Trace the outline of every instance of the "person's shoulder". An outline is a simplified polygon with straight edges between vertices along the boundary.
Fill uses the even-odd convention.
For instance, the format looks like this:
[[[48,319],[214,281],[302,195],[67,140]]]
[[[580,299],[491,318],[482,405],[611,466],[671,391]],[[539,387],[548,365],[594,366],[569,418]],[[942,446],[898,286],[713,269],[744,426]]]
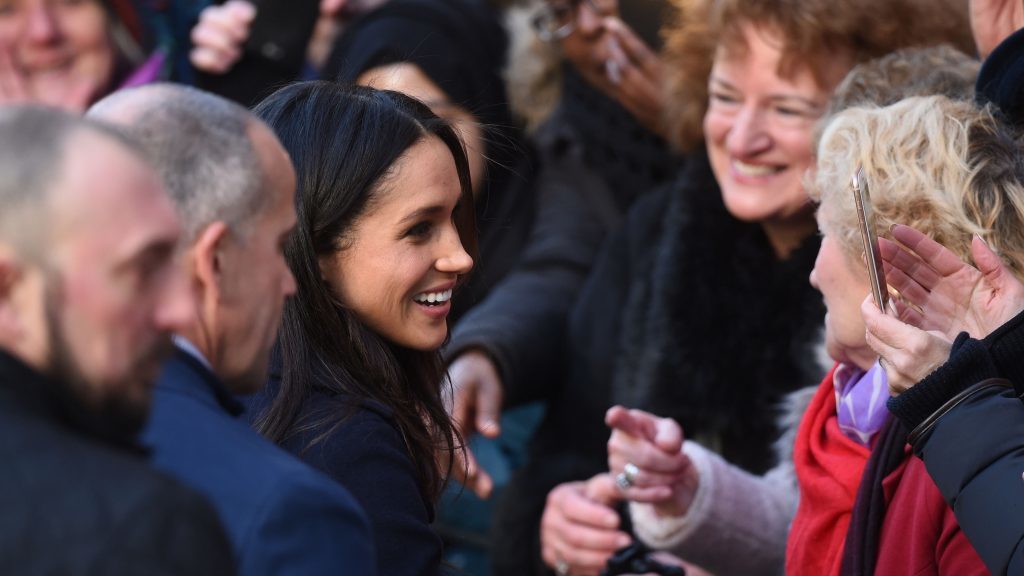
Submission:
[[[307,463],[336,479],[357,475],[358,468],[390,462],[383,467],[399,464],[411,466],[405,443],[392,409],[378,401],[346,395],[324,396],[316,401],[316,408],[305,411],[303,417],[311,429],[299,442],[299,452]]]
[[[381,442],[392,443],[396,441],[401,442],[400,433],[394,415],[394,409],[376,400],[345,395],[337,395],[330,397],[324,397],[317,411],[332,412],[336,417],[327,420],[325,443],[328,447],[349,451],[357,451],[366,448],[372,449],[372,446]],[[354,441],[360,445],[351,445]]]

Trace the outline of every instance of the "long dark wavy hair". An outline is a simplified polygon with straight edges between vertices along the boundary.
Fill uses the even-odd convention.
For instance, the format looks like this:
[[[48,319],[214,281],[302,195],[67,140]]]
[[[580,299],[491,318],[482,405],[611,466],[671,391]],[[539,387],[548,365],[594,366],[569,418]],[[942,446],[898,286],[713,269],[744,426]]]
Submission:
[[[256,421],[256,430],[279,445],[294,434],[311,430],[320,432],[304,449],[324,439],[349,415],[338,411],[319,410],[299,420],[303,404],[315,388],[356,400],[372,399],[392,409],[425,495],[437,498],[452,467],[454,450],[462,447],[442,402],[442,389],[446,382],[444,365],[438,351],[418,351],[395,345],[364,325],[349,308],[344,307],[322,277],[318,259],[344,249],[352,224],[364,213],[397,162],[410,147],[428,137],[437,137],[450,149],[461,186],[461,205],[456,214],[456,226],[465,249],[476,259],[476,233],[468,164],[462,144],[452,127],[420,102],[401,93],[315,80],[286,86],[263,100],[254,110],[277,135],[294,162],[298,183],[296,198],[297,225],[284,251],[297,285],[297,293],[285,303],[277,350],[283,365],[280,388],[268,408]]]

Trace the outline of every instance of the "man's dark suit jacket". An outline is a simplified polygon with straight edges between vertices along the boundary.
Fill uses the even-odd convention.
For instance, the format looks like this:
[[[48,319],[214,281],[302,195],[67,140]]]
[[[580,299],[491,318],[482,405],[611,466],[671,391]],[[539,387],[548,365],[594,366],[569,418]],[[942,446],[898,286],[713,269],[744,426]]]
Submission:
[[[181,349],[166,363],[157,385],[150,422],[143,436],[144,444],[152,449],[152,464],[206,495],[218,511],[233,543],[240,575],[376,575],[376,557],[368,520],[352,496],[342,487],[258,435],[238,417],[242,409],[214,374],[199,360]]]
[[[147,466],[132,438],[113,435],[57,385],[6,353],[0,352],[0,527],[0,574],[35,575],[201,575],[220,576],[233,573],[230,545],[215,512],[201,496]]]

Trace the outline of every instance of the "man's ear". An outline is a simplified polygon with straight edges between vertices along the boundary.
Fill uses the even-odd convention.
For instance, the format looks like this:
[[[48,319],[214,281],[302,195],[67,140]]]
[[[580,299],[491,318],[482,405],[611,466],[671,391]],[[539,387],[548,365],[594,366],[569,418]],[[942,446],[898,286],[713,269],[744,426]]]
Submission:
[[[229,241],[230,229],[224,221],[217,221],[208,225],[199,232],[191,248],[193,272],[201,290],[204,294],[201,298],[206,298],[205,294],[210,292],[218,298],[222,288],[222,282],[224,271],[224,252]]]
[[[17,304],[14,300],[15,291],[24,275],[23,263],[18,260],[9,246],[0,244],[0,334],[2,338],[15,337],[21,332],[23,319],[17,308]]]

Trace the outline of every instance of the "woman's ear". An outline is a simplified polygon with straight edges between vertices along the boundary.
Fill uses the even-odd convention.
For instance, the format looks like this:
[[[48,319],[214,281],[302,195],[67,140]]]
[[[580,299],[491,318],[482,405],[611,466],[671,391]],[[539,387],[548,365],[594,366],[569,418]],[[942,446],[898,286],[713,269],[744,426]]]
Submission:
[[[320,278],[322,282],[329,287],[333,287],[330,280],[330,272],[336,265],[337,259],[336,254],[322,255],[317,257]]]

